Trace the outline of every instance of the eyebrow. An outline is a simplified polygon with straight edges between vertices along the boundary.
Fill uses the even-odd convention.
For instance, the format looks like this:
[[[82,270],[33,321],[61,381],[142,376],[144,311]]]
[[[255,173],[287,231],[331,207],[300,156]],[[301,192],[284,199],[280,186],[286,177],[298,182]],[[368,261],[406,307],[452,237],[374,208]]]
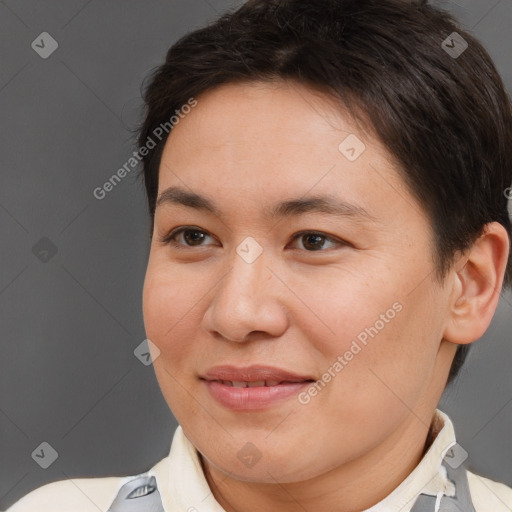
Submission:
[[[377,218],[371,214],[361,206],[341,200],[333,196],[327,195],[317,195],[285,200],[273,206],[265,212],[265,217],[273,219],[293,216],[297,216],[308,213],[323,213],[340,217],[377,222]],[[222,212],[211,200],[197,193],[189,191],[177,186],[173,186],[162,191],[157,200],[156,207],[166,204],[175,204],[184,206],[207,212],[222,218]]]

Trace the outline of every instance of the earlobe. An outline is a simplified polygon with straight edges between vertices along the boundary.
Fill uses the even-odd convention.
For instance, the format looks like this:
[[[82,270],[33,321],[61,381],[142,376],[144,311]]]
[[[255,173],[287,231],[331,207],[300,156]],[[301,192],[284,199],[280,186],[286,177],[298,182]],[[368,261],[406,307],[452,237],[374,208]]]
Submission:
[[[451,342],[459,344],[467,344],[477,340],[485,333],[494,315],[499,299],[509,254],[509,238],[506,230],[500,223],[494,222],[486,225],[484,232],[466,252],[454,266],[452,294],[450,304],[450,314],[443,338]]]

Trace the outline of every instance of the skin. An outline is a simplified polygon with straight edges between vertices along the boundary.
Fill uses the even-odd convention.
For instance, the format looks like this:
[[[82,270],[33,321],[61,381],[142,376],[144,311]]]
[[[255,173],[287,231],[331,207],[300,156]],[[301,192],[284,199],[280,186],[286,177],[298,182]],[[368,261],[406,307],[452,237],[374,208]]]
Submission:
[[[504,227],[492,222],[470,250],[457,256],[444,282],[435,281],[431,229],[427,216],[405,186],[389,153],[376,139],[360,131],[347,115],[324,95],[292,82],[223,85],[198,97],[198,105],[175,126],[164,148],[159,175],[159,193],[174,185],[207,196],[221,210],[220,216],[170,202],[157,207],[143,295],[143,311],[147,337],[162,351],[153,364],[164,397],[186,435],[200,453],[205,474],[214,496],[227,512],[291,511],[360,511],[382,501],[412,470],[423,456],[428,430],[445,385],[457,344],[473,342],[485,332],[496,309],[508,255],[508,238]],[[261,411],[232,411],[215,402],[198,376],[216,364],[269,364],[320,379],[362,330],[373,325],[396,301],[403,307],[306,406],[294,396]],[[281,200],[325,193],[364,207],[376,222],[312,212],[284,219],[266,219],[262,212]],[[355,134],[367,147],[355,161],[349,161],[337,148],[348,134]],[[236,253],[237,246],[250,235],[262,246],[263,253],[250,265]],[[190,225],[205,236],[194,246],[195,233],[174,237],[181,249],[160,242],[173,228]],[[249,468],[236,455],[250,441],[262,458]],[[325,235],[312,251],[308,238],[294,235],[305,229]]]

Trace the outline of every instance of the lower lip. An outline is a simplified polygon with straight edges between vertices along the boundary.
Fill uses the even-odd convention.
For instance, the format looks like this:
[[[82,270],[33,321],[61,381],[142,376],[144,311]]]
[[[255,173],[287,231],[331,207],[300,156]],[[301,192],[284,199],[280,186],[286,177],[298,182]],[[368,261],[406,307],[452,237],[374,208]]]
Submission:
[[[264,409],[284,399],[298,394],[301,390],[312,383],[308,381],[294,383],[286,383],[273,386],[269,386],[240,388],[229,386],[217,381],[211,381],[203,380],[214,399],[222,405],[230,409],[242,411]]]

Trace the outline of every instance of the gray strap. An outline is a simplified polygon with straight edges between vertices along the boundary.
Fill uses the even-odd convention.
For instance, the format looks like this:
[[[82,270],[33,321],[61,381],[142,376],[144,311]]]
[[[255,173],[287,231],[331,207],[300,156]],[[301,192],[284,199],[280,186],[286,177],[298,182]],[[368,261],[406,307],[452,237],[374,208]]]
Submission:
[[[455,489],[455,497],[442,496],[440,505],[439,512],[475,512],[470,493],[469,484],[465,466],[461,465],[456,468],[452,468],[449,464],[443,464],[447,471],[448,478],[454,483]],[[435,507],[436,497],[423,494],[421,494],[416,501],[410,512],[435,512]]]
[[[155,477],[153,476],[142,475],[128,482],[122,486],[112,504],[107,512],[165,512],[163,506],[160,494],[157,485]]]
[[[165,512],[163,506],[160,494],[158,490],[155,476],[142,475],[124,484],[107,512]],[[454,468],[445,463],[448,477],[455,485],[455,497],[442,496],[439,512],[475,512],[470,493],[465,466]],[[427,495],[421,493],[410,512],[435,512],[436,497]]]

